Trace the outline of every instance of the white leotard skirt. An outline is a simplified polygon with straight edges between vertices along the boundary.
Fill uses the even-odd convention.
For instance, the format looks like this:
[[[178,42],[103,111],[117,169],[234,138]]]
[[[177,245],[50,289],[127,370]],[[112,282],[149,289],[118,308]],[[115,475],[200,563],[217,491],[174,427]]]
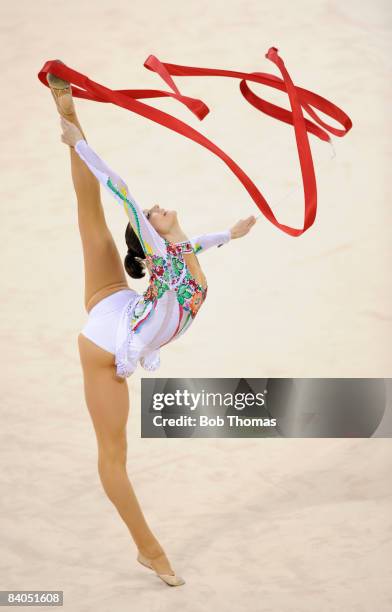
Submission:
[[[140,295],[134,290],[130,289],[122,289],[110,295],[103,299],[94,306],[88,314],[88,319],[81,332],[85,336],[93,342],[105,350],[110,352],[115,355],[122,337],[123,333],[118,334],[119,324],[123,325],[125,318],[125,312],[130,302],[134,302]]]

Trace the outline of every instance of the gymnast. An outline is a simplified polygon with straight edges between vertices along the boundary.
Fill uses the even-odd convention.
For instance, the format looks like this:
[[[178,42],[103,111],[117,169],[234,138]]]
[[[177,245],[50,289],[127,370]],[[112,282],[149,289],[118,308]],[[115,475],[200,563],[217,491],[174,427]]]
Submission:
[[[158,204],[143,210],[132,196],[124,180],[108,167],[88,143],[76,113],[70,83],[48,72],[47,81],[61,117],[62,142],[69,146],[72,178],[77,200],[78,222],[84,259],[85,285],[84,304],[89,318],[77,338],[83,375],[85,399],[96,434],[98,450],[98,471],[104,490],[128,528],[138,550],[137,561],[149,568],[169,586],[180,586],[186,582],[172,570],[163,547],[148,526],[126,471],[127,442],[126,429],[129,410],[129,395],[126,380],[135,370],[139,362],[145,370],[155,371],[160,365],[160,348],[177,339],[190,327],[207,296],[207,281],[197,256],[213,246],[222,246],[230,240],[245,236],[257,220],[253,215],[239,221],[228,230],[190,237],[180,228],[176,210],[162,209]],[[129,220],[125,234],[128,252],[123,263],[107,224],[100,196],[100,183],[124,209]],[[129,287],[125,273],[134,278],[143,278],[148,270],[149,282],[147,289],[141,294]]]

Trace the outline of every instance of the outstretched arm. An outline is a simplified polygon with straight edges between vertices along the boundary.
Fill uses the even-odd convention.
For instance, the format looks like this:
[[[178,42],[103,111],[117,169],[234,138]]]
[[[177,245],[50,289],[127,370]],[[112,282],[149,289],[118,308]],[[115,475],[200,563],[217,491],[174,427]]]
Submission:
[[[130,193],[127,185],[123,179],[105,163],[84,139],[79,139],[75,145],[75,150],[106,190],[123,206],[132,227],[139,239],[143,249],[146,255],[166,255],[166,246],[163,239],[151,224],[144,213],[142,208],[133,197]]]
[[[230,229],[224,231],[198,235],[191,237],[190,240],[196,254],[203,252],[210,248],[214,246],[221,246],[226,243],[230,241],[231,237],[231,233]]]
[[[205,251],[213,246],[221,247],[232,239],[243,237],[249,232],[251,227],[255,224],[256,220],[253,214],[249,217],[239,221],[229,229],[220,232],[216,232],[194,236],[190,240],[194,248],[196,254]]]

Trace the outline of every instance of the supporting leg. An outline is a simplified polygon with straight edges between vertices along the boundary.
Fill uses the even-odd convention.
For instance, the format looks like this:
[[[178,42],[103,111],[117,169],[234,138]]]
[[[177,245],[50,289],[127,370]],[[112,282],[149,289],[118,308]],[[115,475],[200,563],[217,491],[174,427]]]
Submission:
[[[149,527],[144,516],[126,470],[127,447],[126,434],[126,427],[129,411],[129,398],[127,382],[116,378],[112,355],[100,348],[80,334],[78,338],[79,350],[83,372],[85,398],[95,431],[98,448],[98,471],[104,490],[125,523],[139,551],[147,557],[154,560],[154,569],[161,573],[173,573],[163,549]]]

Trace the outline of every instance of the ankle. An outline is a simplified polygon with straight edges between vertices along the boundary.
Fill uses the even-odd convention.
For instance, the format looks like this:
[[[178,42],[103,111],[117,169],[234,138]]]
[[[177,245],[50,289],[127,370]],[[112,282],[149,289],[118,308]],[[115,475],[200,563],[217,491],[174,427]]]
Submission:
[[[138,549],[140,553],[148,559],[153,560],[164,555],[165,555],[165,553],[161,546],[157,545],[152,545],[154,546],[140,548]]]
[[[87,139],[85,135],[77,117],[76,113],[68,114],[70,115],[64,115],[62,112],[62,114],[67,120],[75,125],[80,131],[82,135],[82,138],[87,141]]]
[[[82,131],[81,128],[78,118],[74,109],[72,112],[66,112],[62,109],[60,109],[60,115],[64,117],[65,119],[71,123],[72,123]]]

